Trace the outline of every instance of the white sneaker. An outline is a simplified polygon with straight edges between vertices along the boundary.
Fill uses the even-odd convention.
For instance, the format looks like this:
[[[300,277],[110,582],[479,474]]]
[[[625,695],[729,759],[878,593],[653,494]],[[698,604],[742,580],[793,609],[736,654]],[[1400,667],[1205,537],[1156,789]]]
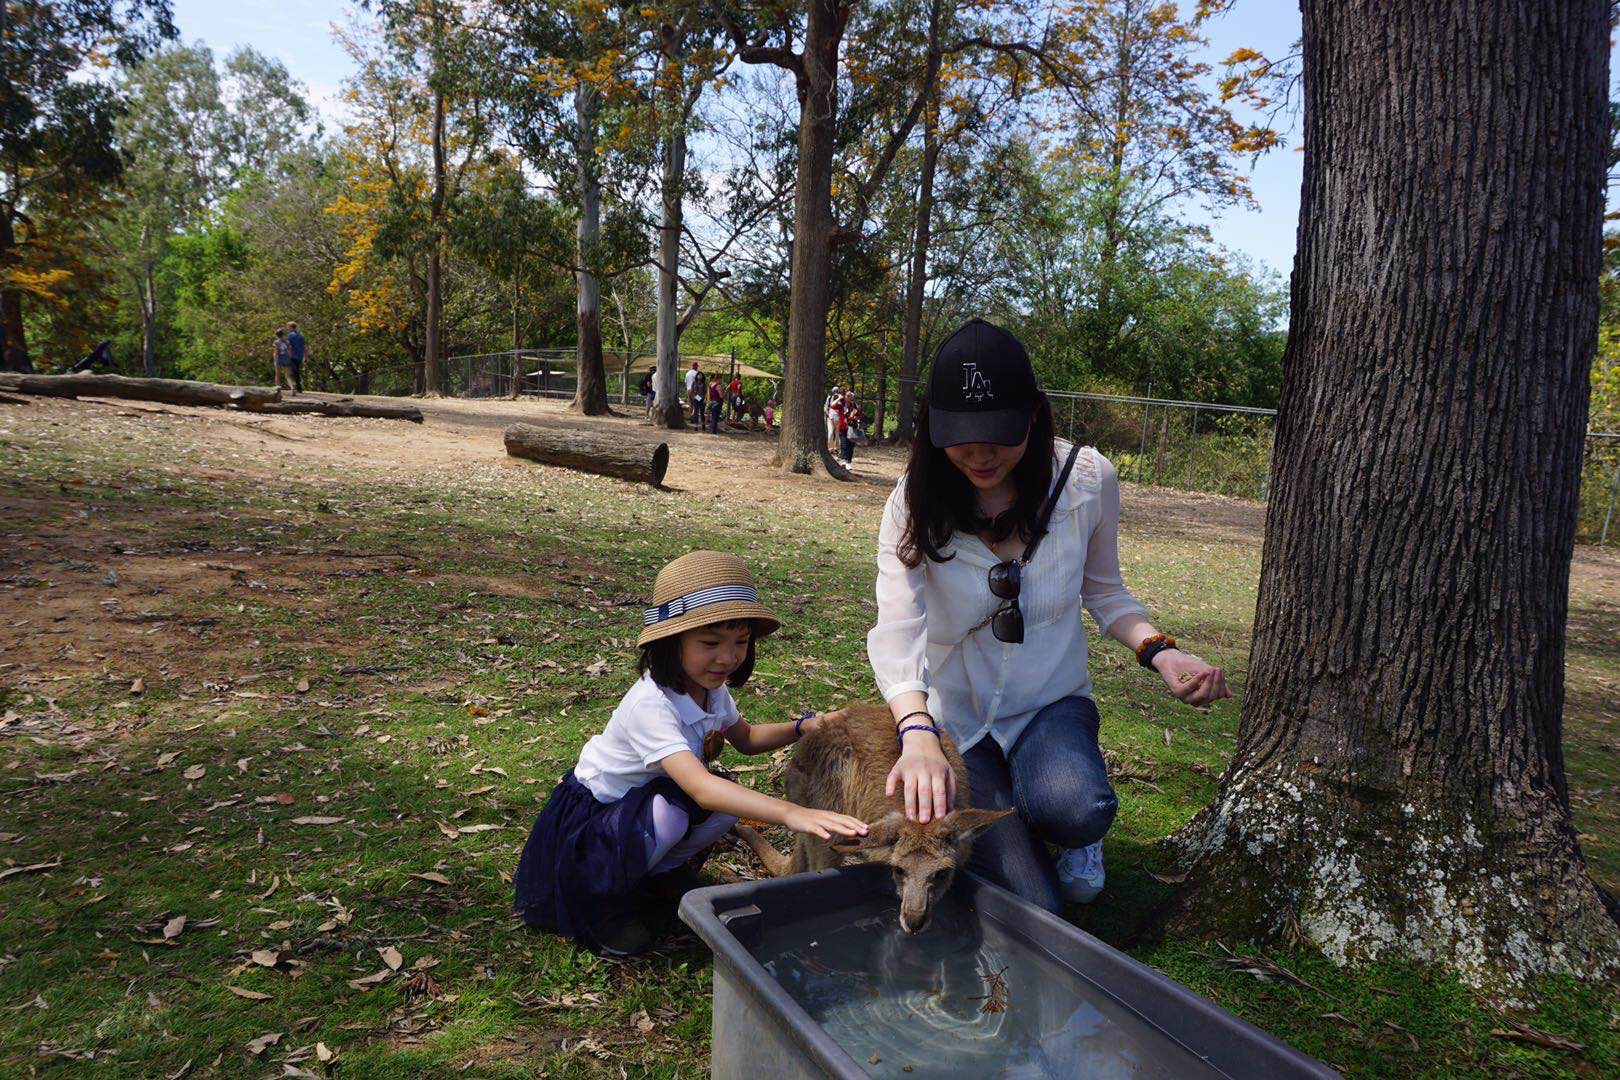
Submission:
[[[1057,862],[1057,871],[1061,893],[1068,902],[1084,904],[1092,902],[1101,892],[1106,882],[1101,840],[1082,848],[1064,850]]]

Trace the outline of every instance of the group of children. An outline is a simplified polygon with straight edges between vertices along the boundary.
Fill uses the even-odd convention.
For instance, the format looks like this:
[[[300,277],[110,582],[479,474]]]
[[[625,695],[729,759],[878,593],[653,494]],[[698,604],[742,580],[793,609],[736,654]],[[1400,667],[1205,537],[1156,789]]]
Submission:
[[[781,626],[779,619],[760,603],[753,576],[741,558],[713,551],[693,551],[660,570],[638,642],[640,678],[623,697],[603,730],[585,745],[574,768],[560,780],[530,833],[515,876],[516,908],[528,926],[568,935],[600,953],[626,956],[646,948],[671,921],[681,895],[696,884],[696,872],[709,850],[741,817],[774,824],[824,839],[864,835],[868,827],[856,817],[805,807],[755,791],[709,772],[708,765],[728,743],[747,756],[771,753],[814,731],[826,714],[808,713],[788,722],[752,725],[741,717],[730,691],[745,684],[754,669],[757,643]]]

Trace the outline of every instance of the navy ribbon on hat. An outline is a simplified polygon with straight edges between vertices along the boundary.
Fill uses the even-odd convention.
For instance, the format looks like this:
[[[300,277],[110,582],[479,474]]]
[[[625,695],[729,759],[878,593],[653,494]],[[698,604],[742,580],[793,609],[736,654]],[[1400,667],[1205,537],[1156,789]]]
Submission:
[[[654,607],[644,608],[644,626],[650,626],[685,614],[696,609],[718,603],[736,601],[758,603],[758,592],[753,586],[741,584],[725,584],[698,590]]]

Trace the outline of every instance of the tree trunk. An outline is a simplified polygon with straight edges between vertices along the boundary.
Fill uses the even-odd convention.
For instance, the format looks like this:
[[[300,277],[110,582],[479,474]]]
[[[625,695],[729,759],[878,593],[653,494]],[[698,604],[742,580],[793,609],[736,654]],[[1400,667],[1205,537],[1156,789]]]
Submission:
[[[157,302],[153,267],[149,263],[143,270],[141,285],[142,344],[143,371],[148,378],[156,378],[158,371],[156,353],[156,336]]]
[[[326,400],[301,396],[298,400],[261,404],[245,404],[240,407],[249,411],[280,415],[297,415],[304,414],[334,417],[392,419],[423,423],[423,414],[418,406],[387,402],[356,402],[352,400]]]
[[[522,260],[519,256],[514,268],[514,279],[512,321],[512,372],[509,396],[512,401],[520,398],[522,373],[521,352],[520,305],[521,285],[521,270]]]
[[[1596,342],[1607,133],[1608,25],[1604,0],[1528,5],[1508,0],[1397,5],[1304,0],[1305,145],[1303,203],[1249,682],[1236,751],[1214,802],[1180,834],[1192,873],[1161,916],[1171,930],[1262,936],[1292,925],[1336,960],[1408,959],[1442,966],[1503,1000],[1528,1000],[1543,973],[1599,978],[1620,970],[1620,925],[1587,871],[1571,823],[1561,747],[1565,630],[1589,373]]]
[[[782,432],[778,448],[780,466],[789,473],[810,473],[818,462],[838,478],[848,475],[829,455],[823,411],[826,331],[830,300],[831,253],[834,227],[831,199],[831,180],[836,136],[838,50],[843,28],[836,0],[810,0],[802,57],[803,73],[797,79],[800,108],[793,244],[791,253],[788,358],[784,379]]]
[[[444,153],[444,101],[442,92],[435,88],[433,102],[432,148],[434,183],[430,206],[429,248],[426,272],[426,317],[423,386],[424,395],[437,397],[441,393],[440,370],[442,343],[442,299],[441,256],[443,247],[445,178]]]
[[[666,109],[668,113],[661,181],[661,212],[656,314],[656,359],[654,425],[679,430],[686,426],[679,362],[679,331],[677,306],[678,268],[683,211],[682,192],[687,152],[683,95],[678,81],[672,77],[679,59],[666,56]]]
[[[609,435],[518,423],[507,427],[503,435],[508,454],[552,465],[659,485],[668,469],[668,444],[626,440],[618,434]]]
[[[0,370],[19,372],[30,372],[34,370],[27,348],[22,312],[22,293],[15,289],[0,289]],[[0,204],[0,264],[10,260],[15,247],[15,236],[12,224],[12,208],[8,205]]]
[[[198,406],[230,406],[252,409],[280,401],[280,390],[272,387],[227,385],[172,379],[132,378],[109,374],[32,375],[5,373],[0,375],[0,390],[43,396],[73,398],[82,396],[154,401],[172,404]]]
[[[576,393],[570,409],[588,415],[609,414],[601,336],[599,283],[591,270],[595,262],[600,235],[600,184],[596,161],[596,90],[581,80],[575,92],[577,127],[576,162],[580,204],[576,235],[577,327],[576,369],[577,373]]]
[[[934,183],[940,149],[934,113],[935,104],[930,100],[924,126],[924,152],[916,214],[913,255],[907,294],[894,442],[908,444],[912,437],[917,395],[916,381],[920,363],[922,312],[927,275],[927,255],[930,238]]]

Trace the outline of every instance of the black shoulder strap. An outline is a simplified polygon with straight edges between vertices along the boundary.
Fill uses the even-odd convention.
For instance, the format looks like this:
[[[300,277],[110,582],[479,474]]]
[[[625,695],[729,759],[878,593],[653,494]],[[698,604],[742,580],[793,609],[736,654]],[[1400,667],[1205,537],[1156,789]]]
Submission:
[[[1030,563],[1037,548],[1047,531],[1051,515],[1055,508],[1055,504],[1070,474],[1081,448],[1078,444],[1074,444],[1056,482],[1044,503],[1036,524],[1036,529],[1020,560],[1026,565]]]

